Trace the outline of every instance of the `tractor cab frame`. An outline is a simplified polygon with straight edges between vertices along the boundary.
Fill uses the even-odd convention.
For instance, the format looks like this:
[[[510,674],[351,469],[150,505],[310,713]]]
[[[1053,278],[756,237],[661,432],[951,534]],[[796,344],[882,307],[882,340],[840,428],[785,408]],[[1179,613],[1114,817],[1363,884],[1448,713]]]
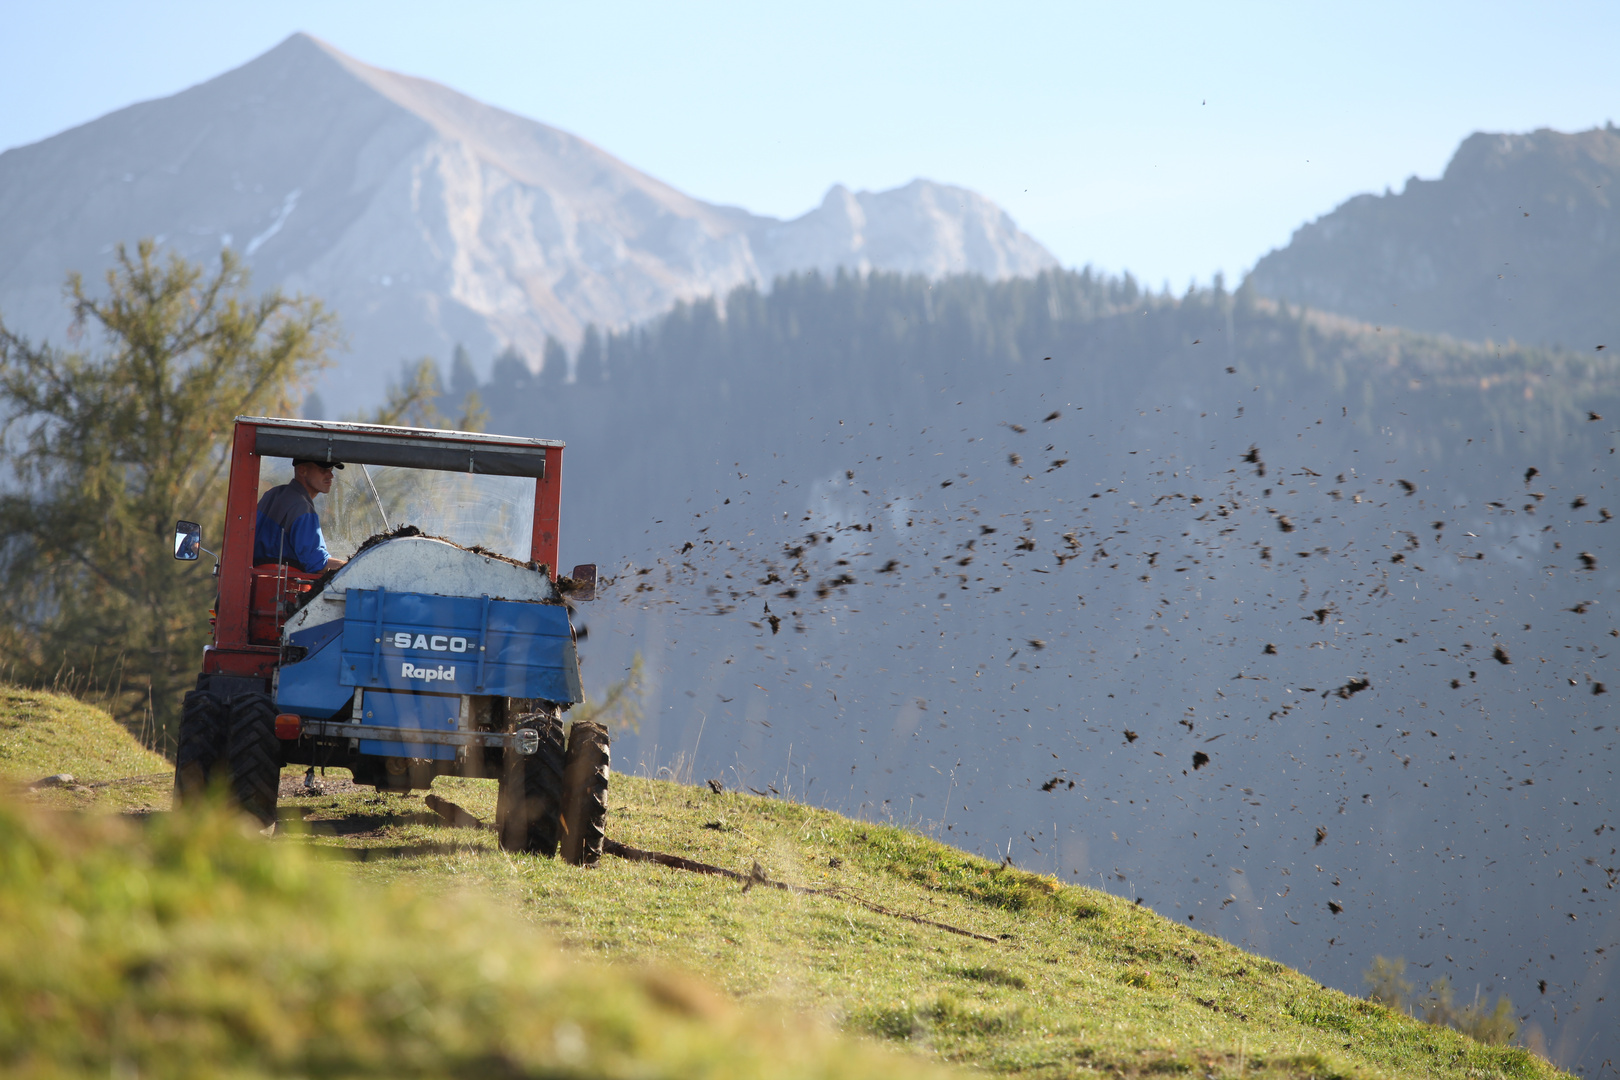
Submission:
[[[177,759],[176,793],[183,804],[220,785],[245,809],[271,824],[283,766],[347,767],[357,782],[395,789],[424,788],[442,774],[500,778],[498,824],[505,847],[550,853],[560,845],[569,861],[592,861],[599,851],[608,762],[608,736],[599,724],[577,723],[565,733],[561,714],[582,698],[568,601],[594,599],[595,566],[581,564],[567,577],[556,577],[563,442],[468,432],[264,417],[237,417],[233,434],[213,634],[195,689],[184,702]],[[342,463],[357,473],[343,503],[321,505],[323,528],[341,518],[360,530],[333,553],[349,560],[336,570],[313,574],[279,560],[254,562],[257,505],[268,480],[266,460]],[[175,558],[197,560],[204,539],[194,522],[176,526]]]

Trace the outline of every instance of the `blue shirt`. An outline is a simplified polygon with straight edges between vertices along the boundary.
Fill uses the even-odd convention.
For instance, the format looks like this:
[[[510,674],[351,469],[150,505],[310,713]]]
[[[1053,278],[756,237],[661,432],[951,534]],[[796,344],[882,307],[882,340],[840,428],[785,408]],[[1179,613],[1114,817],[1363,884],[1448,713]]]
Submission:
[[[324,572],[329,556],[312,498],[302,484],[294,481],[270,489],[260,498],[257,509],[253,563],[289,563],[309,573]]]

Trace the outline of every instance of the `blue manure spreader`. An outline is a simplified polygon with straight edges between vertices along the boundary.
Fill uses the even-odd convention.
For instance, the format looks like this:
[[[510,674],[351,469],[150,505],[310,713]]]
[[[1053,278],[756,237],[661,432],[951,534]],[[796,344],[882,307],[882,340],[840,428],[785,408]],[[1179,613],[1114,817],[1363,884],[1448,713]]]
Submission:
[[[503,847],[589,864],[601,856],[610,757],[608,732],[594,721],[565,724],[566,710],[583,699],[570,605],[595,598],[595,565],[578,565],[568,577],[555,575],[563,443],[476,433],[242,416],[235,424],[212,642],[182,710],[175,785],[182,806],[217,785],[267,825],[273,822],[283,768],[347,768],[356,782],[385,790],[424,789],[440,774],[498,779],[497,827]],[[254,551],[260,500],[291,473],[291,462],[314,463],[328,485],[318,506],[321,542],[332,551],[326,567],[306,567],[280,552]],[[175,558],[195,561],[206,550],[199,526],[183,520],[176,525]]]

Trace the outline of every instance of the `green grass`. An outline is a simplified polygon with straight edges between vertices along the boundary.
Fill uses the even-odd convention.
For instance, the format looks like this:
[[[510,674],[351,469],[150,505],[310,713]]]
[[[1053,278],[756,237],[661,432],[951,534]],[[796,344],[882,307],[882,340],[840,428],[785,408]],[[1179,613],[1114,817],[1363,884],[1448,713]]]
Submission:
[[[495,908],[528,926],[521,933],[482,913],[474,930],[417,948],[417,967],[400,967],[380,945],[340,963],[353,973],[371,963],[380,987],[404,971],[455,996],[477,989],[462,970],[480,948],[539,949],[538,940],[558,941],[593,979],[634,981],[649,969],[747,1006],[734,1015],[797,1017],[769,1030],[816,1031],[821,1024],[891,1045],[920,1066],[943,1061],[1028,1078],[1080,1075],[1537,1077],[1562,1075],[1523,1048],[1486,1046],[1321,986],[1293,971],[1108,894],[987,862],[901,828],[858,822],[804,805],[615,775],[608,835],[633,846],[662,850],[745,872],[757,861],[772,878],[836,893],[806,896],[607,858],[594,870],[499,852],[489,831],[445,828],[413,797],[357,792],[285,800],[283,833],[276,842],[242,841],[239,858],[314,874],[323,853],[344,858],[295,934],[281,924],[309,901],[240,901],[264,937],[241,955],[267,987],[304,984],[325,949],[338,964],[350,937],[383,934],[388,919],[404,920],[401,940],[428,940],[436,913]],[[493,815],[493,782],[440,779],[434,790],[487,820]],[[989,943],[875,912],[859,900],[993,937]],[[106,976],[107,1002],[139,997],[141,983]],[[100,788],[93,803],[118,809],[124,788]],[[317,941],[279,968],[289,939]],[[168,838],[174,827],[162,823],[149,834]],[[833,1039],[838,1053],[867,1053]]]
[[[307,799],[310,842],[387,852],[358,864],[360,875],[439,891],[470,887],[509,898],[512,906],[578,951],[696,973],[736,999],[775,1002],[939,1059],[1006,1074],[1046,1077],[1097,1071],[1123,1075],[1525,1077],[1560,1075],[1522,1047],[1489,1047],[1321,986],[1301,974],[1108,894],[988,862],[901,828],[857,822],[803,805],[616,775],[611,790],[610,835],[630,845],[667,851],[745,872],[757,860],[774,879],[841,891],[842,897],[787,894],[610,858],[593,871],[497,852],[488,833],[444,829],[424,817],[420,799],[366,795]],[[494,786],[487,781],[438,781],[435,790],[487,820],[493,812]],[[873,912],[843,897],[858,898],[994,937],[994,945]],[[364,833],[330,833],[364,816]]]
[[[26,783],[57,774],[70,774],[76,786],[42,791],[36,796],[60,806],[114,805],[121,809],[167,809],[173,766],[165,758],[142,747],[130,733],[101,710],[67,696],[0,684],[0,776]]]

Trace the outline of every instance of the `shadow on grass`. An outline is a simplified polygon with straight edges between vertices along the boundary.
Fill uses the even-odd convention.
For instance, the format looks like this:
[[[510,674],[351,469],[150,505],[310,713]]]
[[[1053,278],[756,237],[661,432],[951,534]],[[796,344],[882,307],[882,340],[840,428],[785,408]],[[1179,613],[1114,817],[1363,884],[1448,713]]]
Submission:
[[[310,840],[320,837],[346,838],[380,836],[390,827],[421,826],[444,826],[443,818],[431,813],[378,814],[348,814],[340,818],[308,820],[316,808],[283,806],[277,810],[277,833],[286,838]],[[344,846],[325,844],[310,844],[309,851],[342,862],[365,862],[421,858],[466,853],[486,853],[491,849],[485,845],[463,842],[422,841],[390,845]],[[170,818],[171,811],[132,810],[118,815],[126,822],[148,829]]]

